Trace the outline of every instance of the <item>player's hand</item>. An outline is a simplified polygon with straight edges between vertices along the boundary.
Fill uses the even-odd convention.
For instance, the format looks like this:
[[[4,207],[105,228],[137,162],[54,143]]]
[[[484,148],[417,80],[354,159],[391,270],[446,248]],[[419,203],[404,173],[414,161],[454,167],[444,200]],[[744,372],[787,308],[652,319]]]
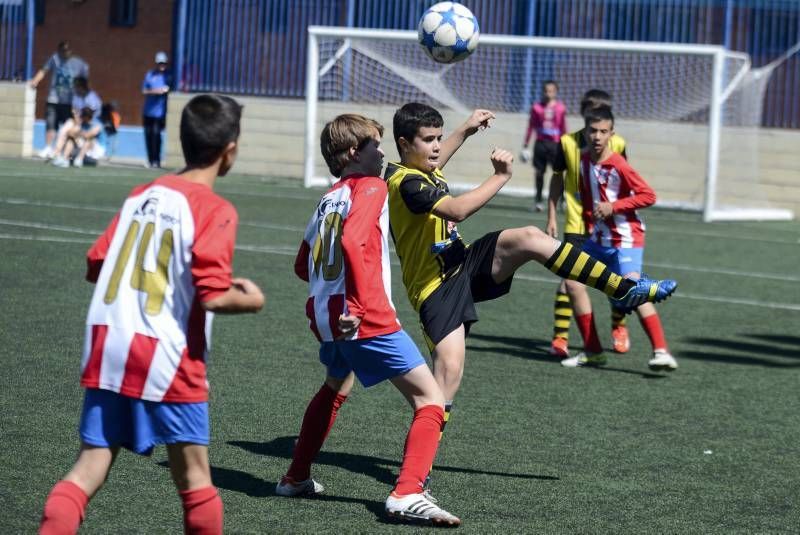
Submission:
[[[510,179],[512,172],[513,156],[512,152],[504,149],[495,148],[491,154],[490,159],[496,175],[505,175],[506,180]]]
[[[598,220],[607,218],[613,215],[613,208],[612,203],[608,202],[599,202],[594,206],[593,214],[594,218]]]
[[[489,110],[481,109],[475,109],[463,125],[466,136],[471,136],[479,130],[483,130],[491,126],[490,121],[495,119],[495,114]]]
[[[532,155],[530,149],[529,149],[525,146],[523,146],[520,152],[520,160],[521,162],[526,163],[530,160]]]
[[[548,219],[548,221],[546,227],[546,232],[550,237],[557,238],[558,230],[558,228],[557,221]]]
[[[233,278],[231,281],[233,287],[249,297],[252,301],[253,307],[257,309],[262,308],[265,300],[265,298],[260,288],[252,281],[246,278]]]
[[[352,336],[356,331],[360,325],[361,321],[359,317],[351,315],[340,315],[338,319],[338,327],[342,334],[336,339],[343,339]]]

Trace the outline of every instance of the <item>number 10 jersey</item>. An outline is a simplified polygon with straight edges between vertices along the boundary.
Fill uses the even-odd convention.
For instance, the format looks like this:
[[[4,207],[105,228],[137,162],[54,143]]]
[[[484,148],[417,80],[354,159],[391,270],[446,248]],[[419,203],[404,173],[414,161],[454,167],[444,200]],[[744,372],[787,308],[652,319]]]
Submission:
[[[81,383],[83,387],[110,390],[126,396],[153,401],[178,402],[199,402],[208,400],[206,361],[210,344],[213,314],[204,310],[200,304],[223,294],[231,285],[233,253],[238,216],[233,206],[205,185],[190,182],[178,176],[164,176],[134,189],[106,230],[89,250],[87,278],[96,284],[88,315],[82,365]]]
[[[306,304],[306,314],[309,319],[311,329],[320,341],[326,342],[339,338],[341,334],[338,325],[339,315],[352,315],[361,318],[360,328],[347,339],[364,339],[396,332],[401,329],[391,298],[391,283],[388,238],[389,221],[386,184],[381,178],[361,175],[351,175],[343,178],[321,198],[309,222],[295,262],[295,272],[301,278],[309,282],[309,297]]]

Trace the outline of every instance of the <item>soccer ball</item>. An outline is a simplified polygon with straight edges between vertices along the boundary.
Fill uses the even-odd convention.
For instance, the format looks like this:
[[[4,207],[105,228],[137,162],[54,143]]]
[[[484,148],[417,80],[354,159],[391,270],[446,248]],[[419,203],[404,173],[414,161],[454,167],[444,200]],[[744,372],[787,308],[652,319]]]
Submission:
[[[428,55],[438,63],[452,63],[460,61],[468,57],[477,48],[479,37],[479,28],[477,20],[470,10],[458,2],[445,1],[437,3],[424,12],[420,20],[418,30],[418,40]]]

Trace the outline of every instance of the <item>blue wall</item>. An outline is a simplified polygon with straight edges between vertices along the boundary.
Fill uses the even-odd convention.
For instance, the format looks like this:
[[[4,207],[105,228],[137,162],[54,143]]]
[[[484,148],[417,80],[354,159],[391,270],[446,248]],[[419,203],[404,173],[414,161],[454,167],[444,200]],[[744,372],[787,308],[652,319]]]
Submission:
[[[402,29],[416,29],[419,15],[435,0],[179,0],[175,25],[176,60],[180,65],[179,87],[186,91],[215,91],[281,97],[303,98],[305,83],[306,26],[325,25]],[[750,53],[754,66],[766,64],[800,40],[800,1],[792,0],[464,0],[478,18],[483,33],[711,44],[719,44]],[[766,95],[764,124],[770,126],[800,128],[800,61],[796,55],[774,73]]]

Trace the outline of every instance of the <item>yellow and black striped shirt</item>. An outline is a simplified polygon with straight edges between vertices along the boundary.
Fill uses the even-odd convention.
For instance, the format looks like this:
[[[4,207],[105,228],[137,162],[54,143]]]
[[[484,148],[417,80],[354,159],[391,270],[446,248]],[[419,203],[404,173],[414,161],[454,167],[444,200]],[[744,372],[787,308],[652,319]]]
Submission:
[[[406,167],[398,163],[389,163],[385,175],[389,192],[389,204],[390,226],[397,254],[400,259],[403,282],[412,306],[418,311],[424,300],[450,276],[458,271],[464,260],[465,246],[455,224],[433,214],[434,208],[444,199],[450,197],[448,185],[441,172],[437,169],[432,173],[428,174],[416,169]]]

